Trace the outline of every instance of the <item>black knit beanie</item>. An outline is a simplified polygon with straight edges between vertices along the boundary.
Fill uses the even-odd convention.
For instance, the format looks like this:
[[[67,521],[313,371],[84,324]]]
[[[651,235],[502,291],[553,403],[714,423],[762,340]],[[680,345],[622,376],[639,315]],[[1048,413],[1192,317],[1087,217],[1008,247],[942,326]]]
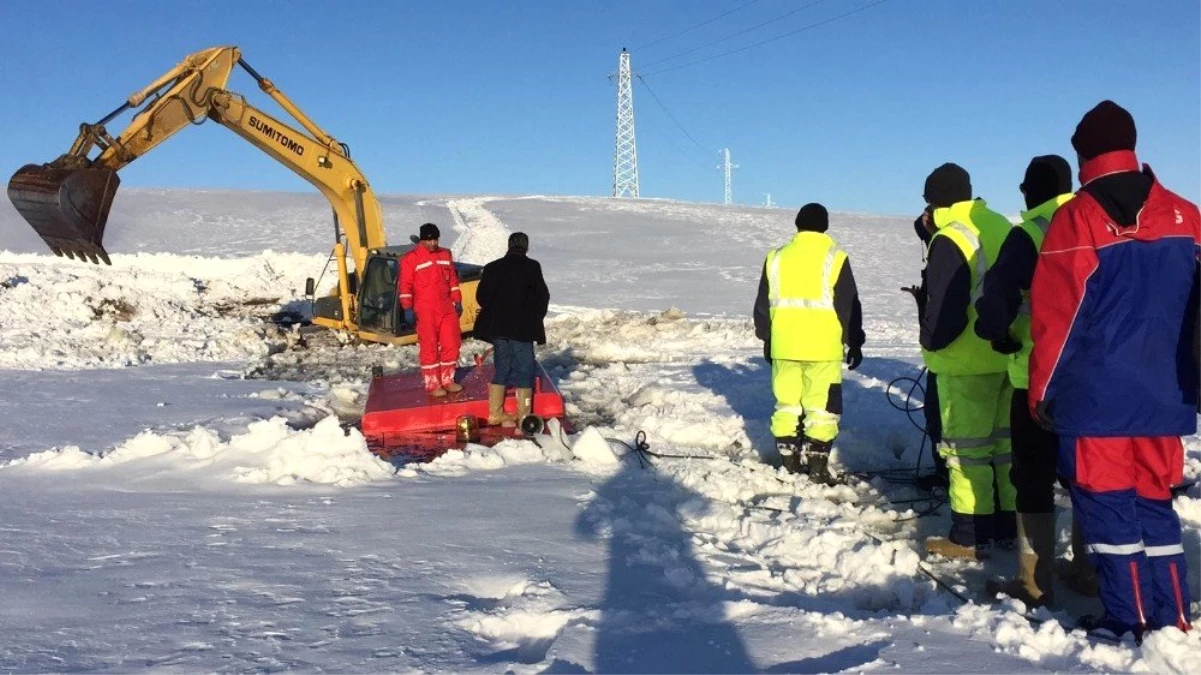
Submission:
[[[438,227],[432,223],[424,223],[419,230],[419,240],[436,240],[440,239],[440,232]]]
[[[945,163],[934,170],[926,179],[923,195],[927,203],[937,208],[948,207],[956,203],[970,200],[973,196],[968,172],[961,167],[953,163]]]
[[[1046,202],[1059,195],[1072,191],[1072,173],[1070,165],[1066,159],[1057,155],[1036,156],[1031,160],[1020,187],[1024,192],[1027,208],[1032,208]]]
[[[820,204],[816,203],[809,203],[802,207],[798,213],[795,220],[795,224],[798,231],[827,232],[829,223],[828,213],[826,208]]]
[[[1109,100],[1105,100],[1086,113],[1077,126],[1070,142],[1082,160],[1088,161],[1104,153],[1123,150],[1131,151],[1135,149],[1137,134],[1134,121],[1130,113],[1120,106]]]

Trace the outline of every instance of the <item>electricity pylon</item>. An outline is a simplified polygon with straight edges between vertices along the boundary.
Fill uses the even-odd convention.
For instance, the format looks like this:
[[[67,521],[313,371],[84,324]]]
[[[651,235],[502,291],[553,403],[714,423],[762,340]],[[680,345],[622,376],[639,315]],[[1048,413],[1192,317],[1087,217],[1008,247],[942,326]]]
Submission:
[[[716,168],[723,169],[724,175],[724,204],[728,205],[732,204],[732,170],[739,167],[735,164],[731,164],[730,151],[726,148],[719,152],[723,158],[723,163]]]
[[[639,197],[639,179],[631,77],[630,54],[623,48],[619,58],[614,166],[613,197]]]

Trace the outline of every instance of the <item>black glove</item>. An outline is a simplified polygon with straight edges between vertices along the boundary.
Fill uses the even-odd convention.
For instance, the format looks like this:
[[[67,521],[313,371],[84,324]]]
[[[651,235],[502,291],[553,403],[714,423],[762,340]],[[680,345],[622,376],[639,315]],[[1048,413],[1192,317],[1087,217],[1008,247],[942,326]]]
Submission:
[[[771,354],[771,345],[770,340],[765,340],[763,344],[763,356],[766,362],[770,365],[772,361]]]
[[[411,326],[415,326],[416,322],[416,318],[414,310],[410,308],[403,309],[403,318],[406,325]]]
[[[993,350],[1001,354],[1007,355],[1016,353],[1020,351],[1022,347],[1021,343],[1009,334],[1004,337],[990,343]]]
[[[861,364],[863,360],[863,355],[860,347],[849,347],[846,356],[846,361],[849,370],[856,370]]]
[[[1033,414],[1034,420],[1039,426],[1048,431],[1054,431],[1054,423],[1049,410],[1050,404],[1046,401],[1039,401],[1035,404]]]
[[[463,306],[461,302],[455,302],[454,307],[456,314],[461,317],[463,313]]]
[[[901,290],[911,295],[915,300],[918,307],[919,315],[919,319],[924,313],[927,298],[924,288],[919,286],[909,286],[905,287],[902,287]]]

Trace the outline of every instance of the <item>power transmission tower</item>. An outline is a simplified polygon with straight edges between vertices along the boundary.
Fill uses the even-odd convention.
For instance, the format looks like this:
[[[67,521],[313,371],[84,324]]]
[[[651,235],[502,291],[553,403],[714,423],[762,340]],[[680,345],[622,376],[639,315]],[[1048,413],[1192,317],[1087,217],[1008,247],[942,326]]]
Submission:
[[[739,167],[735,164],[731,164],[730,152],[728,148],[722,150],[720,154],[723,156],[723,163],[716,168],[723,169],[724,175],[724,204],[729,205],[733,203],[732,198],[732,170]]]
[[[619,58],[615,147],[613,193],[613,197],[639,197],[639,179],[632,93],[630,54],[623,48]]]

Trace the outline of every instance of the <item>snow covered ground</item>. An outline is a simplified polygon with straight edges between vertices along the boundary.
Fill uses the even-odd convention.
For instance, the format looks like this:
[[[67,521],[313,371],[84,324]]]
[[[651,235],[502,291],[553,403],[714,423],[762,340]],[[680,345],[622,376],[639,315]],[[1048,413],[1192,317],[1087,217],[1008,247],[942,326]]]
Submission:
[[[677,672],[1201,672],[1201,633],[1157,632],[1144,645],[1096,643],[1062,628],[1067,614],[1043,612],[1040,626],[1026,622],[1017,603],[963,603],[921,574],[920,540],[947,527],[946,507],[931,515],[912,489],[880,478],[856,487],[816,488],[770,467],[768,374],[748,319],[763,253],[793,232],[790,211],[646,200],[540,197],[385,197],[389,239],[402,242],[425,220],[438,223],[458,259],[481,264],[501,254],[509,231],[527,231],[549,282],[553,307],[542,359],[559,383],[580,433],[573,438],[576,460],[526,441],[454,451],[429,464],[394,467],[373,457],[348,422],[360,411],[370,366],[411,367],[415,348],[345,345],[306,350],[262,318],[298,305],[306,276],[319,276],[331,244],[328,208],[318,197],[284,194],[130,190],[119,193],[106,240],[115,264],[104,268],[51,257],[7,203],[0,204],[0,307],[0,599],[0,670],[16,671]],[[863,367],[846,378],[846,415],[834,458],[854,471],[903,469],[917,460],[919,434],[885,399],[889,380],[918,372],[912,301],[896,289],[915,281],[921,255],[907,218],[834,214],[832,233],[850,253],[863,296],[869,342]],[[1011,570],[1012,560],[988,563],[933,566],[973,599],[986,576]],[[1196,488],[1175,502],[1184,520],[1194,588],[1198,587],[1201,493]],[[654,452],[694,457],[638,459],[624,448],[641,429]],[[1201,475],[1201,442],[1188,439],[1188,475]]]

